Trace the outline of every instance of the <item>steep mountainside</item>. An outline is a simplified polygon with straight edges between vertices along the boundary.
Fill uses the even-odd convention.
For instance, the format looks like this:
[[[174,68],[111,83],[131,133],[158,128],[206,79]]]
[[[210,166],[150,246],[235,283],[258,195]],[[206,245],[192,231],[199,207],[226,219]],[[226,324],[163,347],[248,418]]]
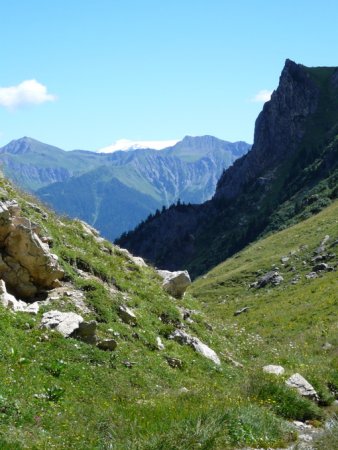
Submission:
[[[201,274],[220,262],[260,235],[305,218],[327,205],[337,196],[338,168],[338,68],[309,68],[287,60],[281,75],[278,89],[274,92],[270,101],[266,103],[256,122],[254,143],[251,151],[239,159],[222,175],[212,200],[200,205],[172,207],[159,216],[153,217],[119,240],[119,244],[144,257],[158,266],[172,270],[181,267],[188,267],[194,276]]]
[[[34,192],[43,200],[55,208],[58,212],[81,218],[96,226],[107,238],[114,239],[123,232],[131,229],[162,205],[168,206],[180,199],[186,202],[200,203],[210,198],[214,193],[217,182],[224,168],[229,166],[240,156],[246,153],[251,146],[243,142],[231,143],[209,136],[187,137],[172,147],[159,151],[149,149],[107,154],[79,151],[66,152],[27,138],[12,142],[0,150],[0,159],[5,174],[20,186]],[[122,197],[125,206],[121,205]]]
[[[0,422],[0,448],[4,450],[43,449],[190,450],[197,449],[228,450],[248,448],[295,448],[299,430],[300,440],[316,439],[311,444],[314,450],[331,450],[337,426],[331,416],[335,413],[334,400],[338,397],[336,312],[337,266],[337,201],[310,219],[261,241],[245,250],[198,281],[179,299],[169,295],[160,275],[139,258],[103,239],[85,223],[61,218],[41,205],[33,198],[16,191],[5,179],[0,178]],[[294,376],[304,376],[310,385],[302,395],[289,385]],[[279,376],[264,372],[263,365],[283,365]],[[264,285],[260,280],[272,270],[274,275]]]

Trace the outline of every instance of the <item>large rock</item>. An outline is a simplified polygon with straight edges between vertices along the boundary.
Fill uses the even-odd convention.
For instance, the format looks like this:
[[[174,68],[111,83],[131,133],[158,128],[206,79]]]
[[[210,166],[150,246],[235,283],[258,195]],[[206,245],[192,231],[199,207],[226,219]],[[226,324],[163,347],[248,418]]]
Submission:
[[[81,316],[75,313],[71,312],[61,312],[56,310],[52,310],[47,312],[43,314],[41,322],[41,327],[44,328],[54,329],[61,333],[65,337],[69,337],[77,330],[78,330],[80,325],[84,320]]]
[[[57,257],[50,252],[47,243],[43,243],[37,234],[40,230],[39,226],[35,224],[25,217],[20,216],[20,210],[17,202],[14,200],[0,203],[0,276],[16,295],[25,298],[33,297],[40,288],[51,288],[56,280],[62,278],[64,273],[58,264]]]
[[[319,397],[313,386],[302,376],[298,373],[294,373],[287,381],[286,379],[286,384],[291,387],[296,389],[301,396],[314,400],[318,401]]]
[[[134,325],[136,324],[137,320],[135,315],[131,309],[126,306],[122,305],[118,307],[118,312],[120,316],[123,321],[124,322],[129,324]]]
[[[282,375],[285,373],[285,369],[281,366],[277,365],[267,365],[263,367],[263,371],[266,373],[277,375],[277,376]]]
[[[163,279],[162,287],[171,295],[176,298],[181,298],[185,292],[187,288],[191,283],[191,280],[188,271],[178,271],[172,272],[165,270],[157,270],[158,273]]]
[[[84,322],[80,322],[78,328],[72,333],[72,337],[73,337],[89,344],[95,345],[97,341],[96,335],[97,323],[95,320],[93,320],[89,322],[82,321]]]
[[[35,232],[23,225],[18,225],[9,235],[5,242],[5,247],[8,255],[15,259],[18,263],[28,271],[31,277],[38,286],[45,287],[52,287],[55,280],[63,277],[64,273],[59,266],[57,256],[51,253],[50,253],[48,245],[43,243]]]
[[[117,345],[117,341],[113,339],[103,339],[105,340],[101,340],[97,343],[97,347],[101,350],[108,351],[113,351],[116,349]]]
[[[220,365],[221,363],[219,358],[215,351],[213,350],[205,344],[200,341],[197,337],[193,337],[181,330],[177,329],[169,337],[169,339],[172,339],[182,344],[191,346],[196,352],[209,359],[215,363],[216,365]]]
[[[284,279],[283,278],[279,273],[278,271],[270,271],[264,275],[259,278],[255,287],[260,288],[264,287],[269,284],[276,286],[280,284]]]

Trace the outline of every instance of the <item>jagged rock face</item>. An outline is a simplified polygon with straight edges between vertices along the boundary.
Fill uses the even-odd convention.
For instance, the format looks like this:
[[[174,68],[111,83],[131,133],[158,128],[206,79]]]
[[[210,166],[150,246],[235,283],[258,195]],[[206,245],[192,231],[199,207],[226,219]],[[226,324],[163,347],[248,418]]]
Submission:
[[[176,270],[185,267],[193,277],[206,272],[260,236],[289,224],[293,219],[300,220],[304,197],[321,183],[334,187],[338,173],[338,145],[335,139],[338,113],[338,68],[309,68],[287,60],[281,75],[278,88],[264,107],[256,122],[254,144],[250,152],[236,161],[221,177],[214,198],[201,205],[178,205],[147,221],[115,242],[131,252],[145,258],[161,269]],[[336,197],[333,189],[330,194],[323,194],[323,203],[318,205],[319,209]]]
[[[62,278],[63,272],[58,263],[57,256],[50,253],[48,245],[43,243],[38,236],[38,227],[29,220],[19,215],[19,208],[16,202],[0,202],[0,277],[4,280],[11,291],[20,297],[26,298],[33,297],[40,288],[51,288],[56,280]]]
[[[245,156],[236,161],[233,166],[226,171],[219,181],[214,198],[233,198],[238,195],[242,187],[249,182],[255,180],[260,176],[267,180],[274,174],[267,173],[296,149],[304,135],[307,117],[315,112],[318,104],[319,89],[304,67],[291,61],[287,60],[281,75],[278,89],[272,93],[271,101],[265,103],[263,110],[257,118],[255,127],[254,144],[251,151]]]

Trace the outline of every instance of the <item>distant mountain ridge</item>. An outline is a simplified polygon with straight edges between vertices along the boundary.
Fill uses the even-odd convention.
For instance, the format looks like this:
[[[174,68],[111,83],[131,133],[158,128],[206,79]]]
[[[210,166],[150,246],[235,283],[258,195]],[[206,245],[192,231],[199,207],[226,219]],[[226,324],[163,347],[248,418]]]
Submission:
[[[217,182],[223,170],[248,151],[251,145],[242,142],[231,143],[211,136],[192,137],[188,136],[173,146],[162,150],[142,149],[104,153],[76,150],[67,152],[27,137],[11,142],[0,149],[0,159],[5,175],[23,188],[34,193],[60,213],[83,219],[100,230],[105,237],[113,239],[134,227],[152,213],[179,200],[188,203],[200,203],[210,198],[214,193]]]
[[[256,120],[254,144],[250,152],[240,158],[224,172],[219,181],[213,198],[201,205],[181,205],[170,208],[162,214],[152,218],[119,240],[118,244],[129,249],[134,254],[144,257],[161,268],[172,270],[187,268],[195,276],[202,274],[261,235],[299,221],[319,211],[330,203],[338,194],[338,67],[308,68],[287,59],[281,75],[279,86]]]

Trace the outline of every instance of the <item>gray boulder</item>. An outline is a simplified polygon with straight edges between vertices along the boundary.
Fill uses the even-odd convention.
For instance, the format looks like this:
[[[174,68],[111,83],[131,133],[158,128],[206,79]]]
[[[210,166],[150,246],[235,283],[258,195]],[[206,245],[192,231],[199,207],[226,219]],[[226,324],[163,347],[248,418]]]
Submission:
[[[137,321],[136,317],[132,310],[126,306],[124,305],[120,305],[118,309],[118,312],[123,322],[133,325],[135,325]]]
[[[267,365],[263,367],[263,371],[266,373],[277,375],[282,375],[285,373],[285,369],[281,366],[277,365]]]
[[[89,344],[95,345],[97,340],[96,336],[96,332],[97,324],[95,320],[91,320],[93,321],[87,322],[84,321],[79,323],[79,327],[73,332],[72,337],[73,337]]]
[[[193,337],[181,330],[177,329],[169,336],[169,339],[173,339],[181,344],[191,346],[195,351],[203,356],[208,359],[209,359],[217,365],[220,365],[221,363],[219,358],[215,351],[213,350],[205,344],[200,341],[197,337]]]
[[[279,274],[279,272],[275,270],[276,271],[271,271],[267,273],[258,279],[256,287],[259,288],[265,287],[266,285],[270,284],[274,286],[280,285],[279,284],[283,281],[284,281],[283,277]]]
[[[79,329],[79,325],[85,320],[81,316],[75,313],[71,312],[61,312],[56,310],[52,310],[47,312],[43,314],[41,324],[41,328],[54,329],[61,333],[65,337],[70,337],[75,331]]]
[[[98,341],[97,346],[100,349],[106,351],[113,351],[116,349],[117,345],[117,341],[113,339],[106,339]]]
[[[187,288],[191,283],[191,280],[188,271],[178,271],[172,272],[165,270],[157,270],[158,273],[163,279],[162,287],[171,295],[176,298],[181,298],[185,292]]]
[[[295,388],[301,396],[317,401],[319,400],[319,397],[317,393],[311,384],[302,376],[298,373],[294,373],[287,381],[286,379],[286,384],[290,387]]]

